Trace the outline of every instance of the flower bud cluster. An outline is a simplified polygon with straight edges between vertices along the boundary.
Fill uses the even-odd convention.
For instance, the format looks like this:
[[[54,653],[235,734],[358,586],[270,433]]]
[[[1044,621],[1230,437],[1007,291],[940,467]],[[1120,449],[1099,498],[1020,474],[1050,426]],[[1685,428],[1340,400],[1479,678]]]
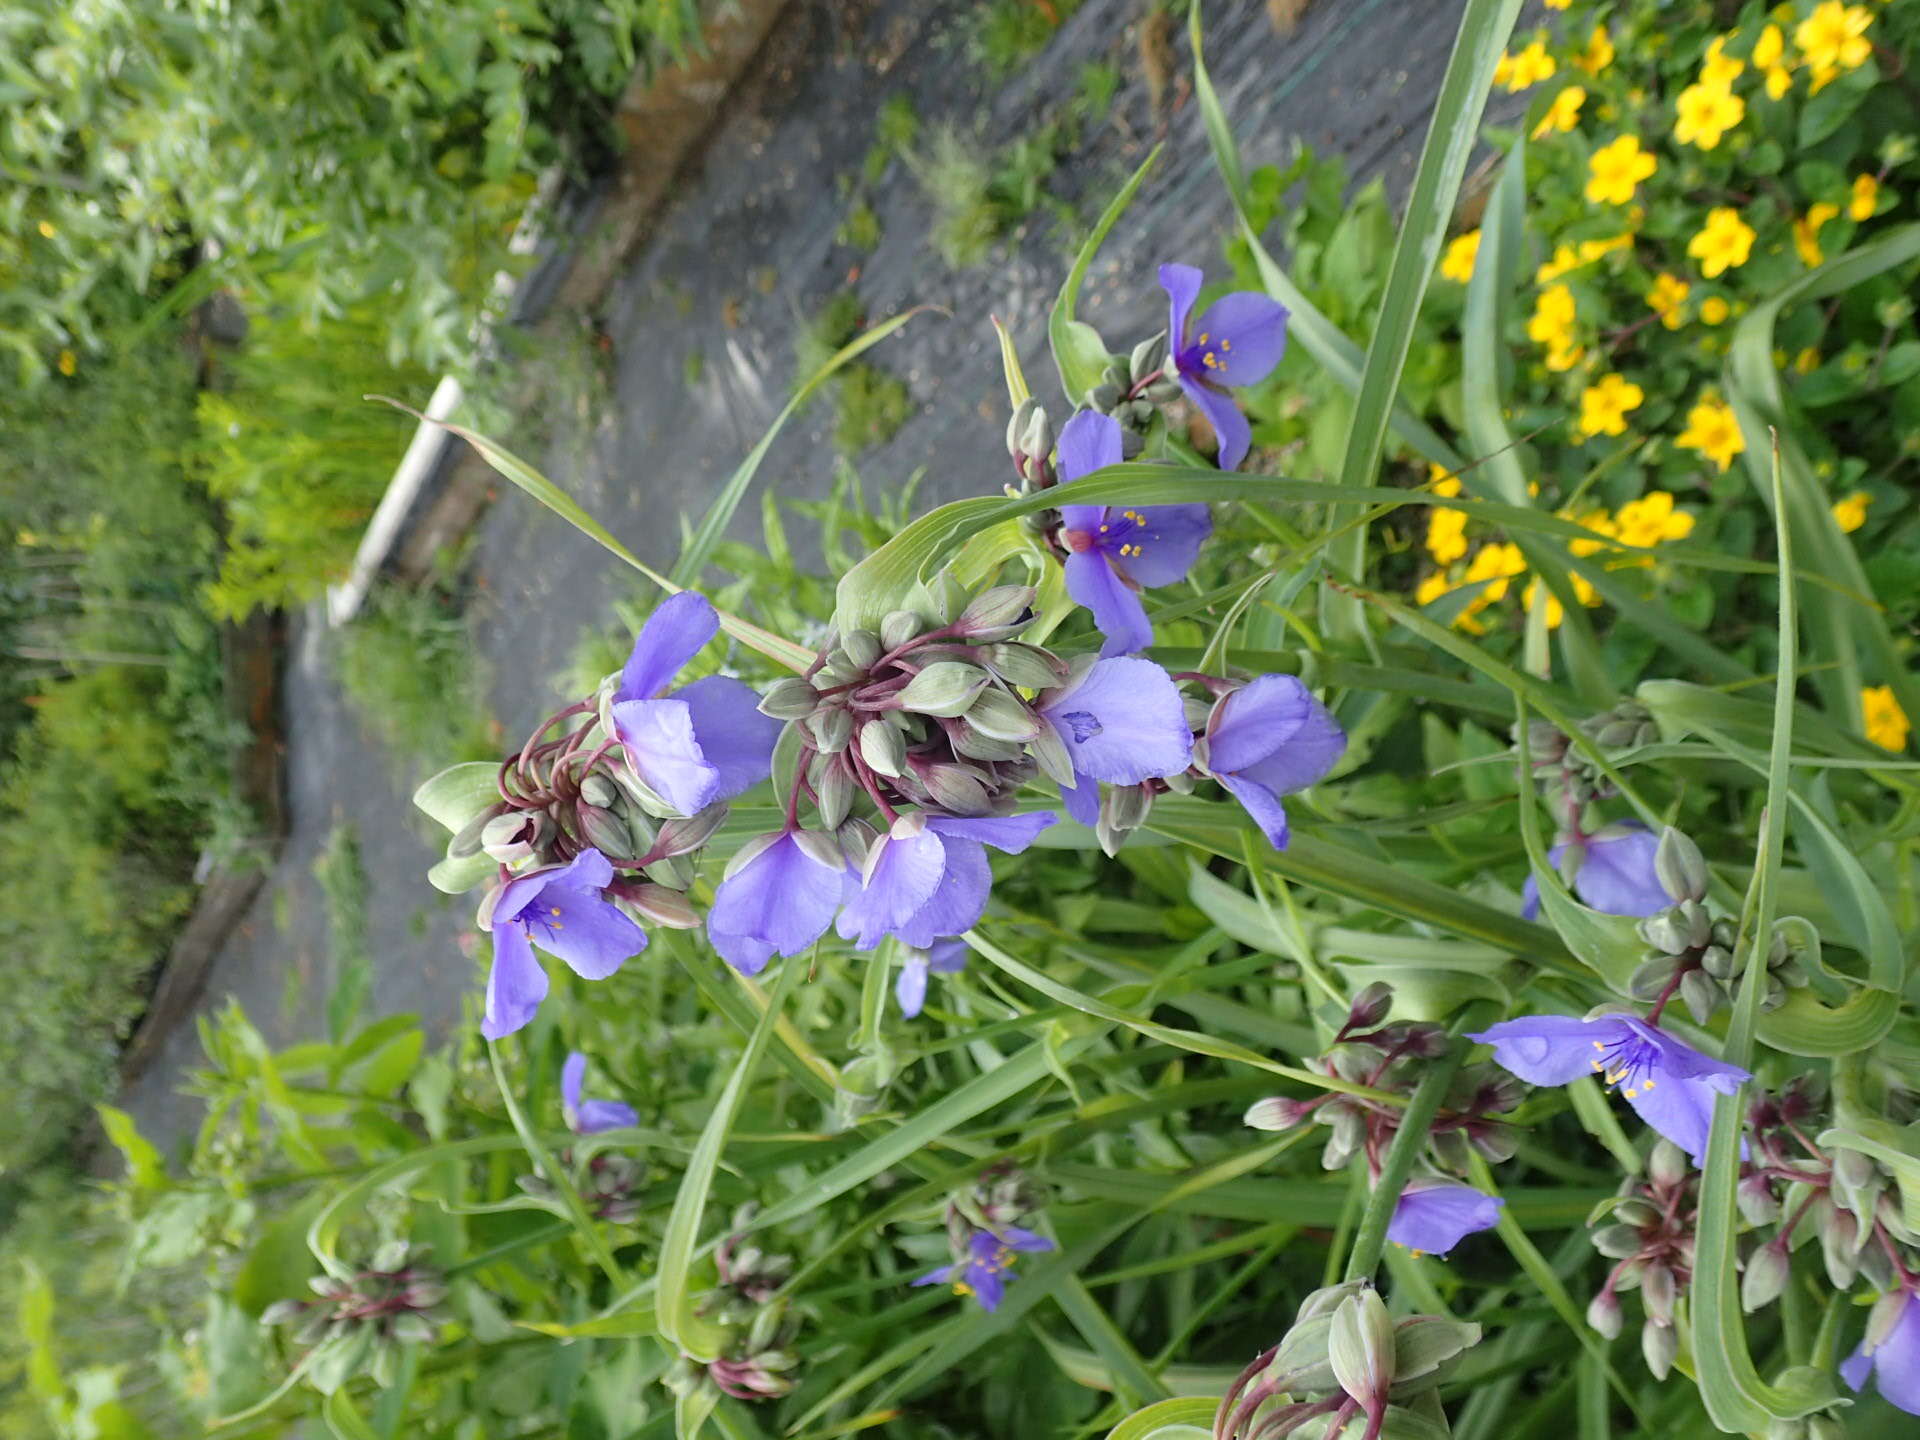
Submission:
[[[792,1256],[769,1253],[754,1245],[742,1243],[739,1232],[720,1242],[715,1254],[717,1285],[696,1300],[696,1310],[703,1321],[717,1330],[710,1360],[702,1361],[684,1353],[663,1381],[674,1394],[685,1394],[709,1384],[727,1396],[748,1401],[775,1399],[790,1393],[799,1383],[800,1354],[793,1348],[802,1324],[787,1298],[780,1292],[795,1270]],[[745,1227],[756,1209],[749,1203],[734,1214],[735,1227]]]
[[[1167,373],[1168,347],[1165,330],[1137,344],[1125,358],[1116,357],[1104,370],[1100,381],[1087,396],[1089,408],[1116,418],[1122,427],[1128,459],[1138,453],[1160,407],[1180,397],[1179,383]]]
[[[286,1300],[270,1305],[261,1318],[264,1325],[288,1327],[293,1343],[306,1349],[301,1368],[308,1383],[323,1393],[331,1393],[356,1376],[367,1372],[382,1386],[393,1382],[402,1346],[433,1342],[447,1317],[443,1305],[448,1289],[441,1272],[420,1262],[408,1242],[397,1240],[383,1244],[366,1267],[346,1277],[325,1273],[308,1281],[317,1298],[308,1301]]]
[[[1550,721],[1536,719],[1529,721],[1528,747],[1535,780],[1547,794],[1557,796],[1562,809],[1561,820],[1568,828],[1591,829],[1596,827],[1579,823],[1588,804],[1613,797],[1618,791],[1603,770]],[[1625,700],[1610,709],[1579,722],[1578,730],[1606,752],[1623,753],[1657,741],[1658,729],[1649,708],[1634,700]]]
[[[647,1178],[647,1166],[637,1157],[614,1151],[601,1151],[590,1156],[573,1172],[573,1184],[588,1214],[598,1220],[613,1224],[631,1224],[640,1212],[640,1192]],[[557,1189],[542,1177],[523,1174],[516,1181],[524,1193],[551,1204],[559,1215],[567,1213],[559,1206]],[[569,1154],[562,1162],[572,1160]]]
[[[1391,1006],[1391,988],[1377,981],[1355,995],[1348,1015],[1326,1053],[1303,1062],[1312,1071],[1369,1090],[1410,1097],[1425,1074],[1428,1062],[1445,1053],[1451,1041],[1444,1027],[1424,1022],[1385,1022]],[[1526,1095],[1525,1085],[1494,1065],[1462,1067],[1429,1130],[1426,1156],[1438,1169],[1465,1174],[1475,1150],[1493,1164],[1512,1158],[1516,1143],[1515,1127],[1499,1117],[1515,1108]],[[1364,1096],[1330,1091],[1310,1100],[1275,1096],[1255,1102],[1243,1118],[1252,1128],[1274,1131],[1289,1129],[1311,1117],[1331,1131],[1321,1154],[1324,1169],[1341,1169],[1356,1155],[1364,1156],[1374,1179],[1403,1118],[1404,1106]]]
[[[1619,1293],[1638,1288],[1643,1306],[1642,1352],[1648,1368],[1658,1380],[1667,1377],[1679,1350],[1674,1306],[1688,1291],[1694,1266],[1698,1177],[1681,1148],[1662,1138],[1654,1147],[1644,1177],[1628,1177],[1619,1195],[1605,1209],[1606,1224],[1590,1229],[1589,1238],[1597,1251],[1617,1262],[1587,1309],[1588,1324],[1609,1340],[1619,1334],[1625,1321]]]
[[[1336,1434],[1356,1413],[1367,1416],[1366,1435],[1378,1436],[1390,1421],[1390,1411],[1437,1388],[1482,1333],[1479,1325],[1436,1316],[1417,1315],[1393,1320],[1379,1294],[1366,1281],[1350,1281],[1309,1294],[1283,1340],[1260,1354],[1229,1387],[1215,1415],[1213,1440],[1279,1440],[1306,1426],[1325,1421],[1324,1434]]]

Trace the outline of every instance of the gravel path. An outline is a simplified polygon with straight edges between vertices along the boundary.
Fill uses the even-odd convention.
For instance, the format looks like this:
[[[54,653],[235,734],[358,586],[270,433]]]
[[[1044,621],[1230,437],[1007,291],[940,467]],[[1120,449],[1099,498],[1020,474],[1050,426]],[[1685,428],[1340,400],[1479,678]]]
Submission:
[[[989,313],[1010,324],[1037,388],[1053,380],[1045,349],[1045,312],[1072,256],[1045,213],[975,269],[953,272],[929,242],[930,208],[907,166],[896,160],[865,194],[883,228],[879,247],[865,257],[835,241],[849,206],[839,180],[857,173],[888,98],[910,96],[923,135],[942,122],[1001,146],[1043,123],[1074,95],[1089,61],[1115,64],[1123,77],[1108,121],[1088,126],[1081,155],[1050,178],[1053,192],[1091,215],[1162,134],[1168,153],[1107,244],[1084,293],[1081,312],[1115,342],[1165,323],[1154,267],[1170,258],[1218,268],[1225,203],[1186,84],[1186,40],[1175,34],[1157,117],[1136,24],[1141,0],[1088,0],[1039,56],[1002,87],[990,87],[968,55],[970,4],[903,0],[842,4],[797,0],[755,62],[703,154],[605,300],[601,321],[614,346],[608,393],[584,418],[543,416],[549,474],[650,562],[671,563],[682,516],[695,517],[779,409],[792,382],[794,335],[834,294],[853,282],[872,320],[924,303],[951,313],[922,315],[868,357],[908,383],[915,413],[892,439],[855,460],[868,495],[887,492],[923,467],[922,505],[996,489],[1004,481],[1004,394]],[[354,825],[369,875],[368,926],[377,966],[369,1012],[413,1011],[438,1035],[478,996],[466,901],[447,901],[424,882],[438,842],[406,802],[415,777],[367,734],[331,677],[334,636],[311,615],[292,625],[286,689],[292,835],[272,879],[215,964],[200,1006],[211,1011],[232,995],[276,1044],[323,1031],[330,975],[323,901],[311,867],[335,824]],[[1209,64],[1250,166],[1283,162],[1296,137],[1405,193],[1464,0],[1321,0],[1284,36],[1252,0],[1210,6]],[[554,706],[547,686],[585,628],[609,624],[611,601],[633,591],[626,572],[590,542],[511,492],[485,516],[475,543],[475,640],[493,675],[495,714],[517,736]],[[195,1029],[183,1025],[121,1102],[161,1144],[188,1143],[202,1107],[177,1087],[201,1057]],[[785,495],[821,496],[834,482],[830,405],[815,405],[780,441],[761,473]],[[757,504],[748,502],[741,536],[757,536]]]

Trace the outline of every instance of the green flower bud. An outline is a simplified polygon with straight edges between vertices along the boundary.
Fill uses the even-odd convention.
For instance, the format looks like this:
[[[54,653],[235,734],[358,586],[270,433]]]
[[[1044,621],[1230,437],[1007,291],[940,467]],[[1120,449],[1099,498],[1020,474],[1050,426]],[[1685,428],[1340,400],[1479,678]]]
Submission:
[[[1601,1254],[1611,1258],[1620,1259],[1637,1254],[1643,1245],[1639,1230],[1626,1225],[1614,1224],[1599,1228],[1590,1234],[1590,1242]]]
[[[1612,1340],[1620,1334],[1623,1322],[1623,1311],[1616,1294],[1609,1288],[1596,1293],[1587,1309],[1586,1320],[1590,1327],[1605,1339]]]
[[[837,754],[846,748],[852,738],[853,728],[852,715],[843,707],[835,706],[814,712],[806,722],[812,735],[815,747],[823,754]]]
[[[702,927],[703,919],[680,891],[650,883],[644,883],[633,888],[625,898],[649,923],[671,929],[694,930]]]
[[[1370,1288],[1343,1300],[1332,1315],[1327,1352],[1336,1380],[1347,1395],[1359,1402],[1369,1415],[1383,1407],[1395,1377],[1397,1350],[1392,1319],[1378,1293]]]
[[[991,738],[1018,744],[1029,743],[1040,734],[1044,725],[1027,704],[1003,689],[989,687],[981,692],[965,713],[968,724],[975,731]]]
[[[1009,421],[1006,432],[1006,445],[1009,455],[1016,458],[1027,452],[1023,451],[1023,438],[1035,415],[1039,410],[1038,402],[1030,396],[1020,402]]]
[[[905,645],[928,628],[927,622],[916,612],[909,610],[897,610],[888,613],[883,619],[879,633],[880,641],[886,652],[890,653]]]
[[[1358,1293],[1368,1282],[1356,1280],[1343,1282],[1311,1292],[1304,1300],[1296,1313],[1295,1322],[1296,1327],[1318,1315],[1330,1319],[1332,1314],[1345,1299]],[[1282,1342],[1281,1353],[1282,1358],[1293,1338],[1291,1334]]]
[[[954,625],[955,633],[963,637],[978,639],[999,639],[1024,627],[1037,592],[1035,587],[1024,585],[1002,585],[985,590],[969,603]]]
[[[1629,994],[1636,1000],[1651,1002],[1664,992],[1673,979],[1680,962],[1679,957],[1670,953],[1659,953],[1643,961],[1629,977]]]
[[[1863,1230],[1851,1212],[1836,1206],[1827,1222],[1819,1231],[1823,1260],[1829,1280],[1837,1291],[1844,1292],[1852,1286],[1857,1273],[1860,1246],[1870,1232]]]
[[[1123,391],[1121,386],[1110,381],[1105,381],[1092,389],[1087,398],[1089,408],[1104,413],[1110,413],[1119,406]]]
[[[986,735],[974,726],[970,717],[960,720],[947,732],[953,749],[957,755],[968,759],[1002,763],[1020,760],[1027,753],[1022,744]]]
[[[822,825],[830,829],[837,827],[847,818],[859,789],[858,782],[848,766],[836,757],[822,757],[816,764],[813,779],[816,811]]]
[[[1678,1336],[1674,1327],[1649,1320],[1642,1326],[1642,1355],[1650,1372],[1656,1380],[1664,1381],[1670,1373],[1678,1353]]]
[[[928,608],[938,625],[945,626],[953,623],[971,599],[970,591],[948,570],[943,570],[931,581],[920,586],[928,601]],[[1047,453],[1029,451],[1030,455]]]
[[[804,719],[813,712],[819,702],[819,694],[810,683],[798,677],[786,677],[776,682],[763,693],[757,707],[760,712],[774,719],[789,721]]]
[[[859,745],[861,757],[869,768],[879,774],[891,777],[899,777],[906,769],[906,744],[901,732],[882,720],[870,720],[862,725],[859,732]]]
[[[1020,441],[1020,451],[1029,457],[1045,457],[1051,454],[1054,447],[1054,433],[1044,409],[1036,407],[1029,418]]]
[[[553,823],[543,812],[516,810],[497,816],[483,827],[480,848],[491,858],[506,866],[513,867],[538,859],[544,852],[553,835]]]
[[[1671,1325],[1674,1317],[1674,1304],[1677,1297],[1677,1284],[1673,1271],[1664,1264],[1654,1263],[1648,1265],[1641,1278],[1643,1303],[1649,1316],[1663,1325]]]
[[[510,813],[505,805],[497,804],[483,809],[454,834],[448,844],[446,852],[449,858],[462,859],[478,855],[481,851],[485,829],[493,820]]]
[[[1164,377],[1148,385],[1143,394],[1144,398],[1156,405],[1168,404],[1179,398],[1182,392],[1176,380]]]
[[[1660,1187],[1670,1189],[1682,1183],[1690,1172],[1690,1161],[1685,1152],[1672,1142],[1663,1138],[1654,1147],[1649,1157],[1648,1168],[1649,1177]]]
[[[1037,691],[1058,686],[1063,683],[1066,676],[1066,666],[1049,652],[1039,647],[1017,642],[999,642],[983,648],[980,652],[981,660],[1006,683]]]
[[[1708,1023],[1724,999],[1724,994],[1718,982],[1701,970],[1691,970],[1682,976],[1678,993],[1696,1022],[1703,1025]]]
[[[1698,902],[1706,898],[1708,873],[1704,859],[1697,845],[1686,835],[1672,826],[1663,829],[1656,853],[1655,864],[1656,873],[1663,887],[1676,903],[1687,900]]]
[[[964,662],[943,660],[932,663],[915,676],[897,697],[900,707],[914,713],[949,718],[967,714],[987,685],[990,678],[986,671]]]
[[[632,832],[622,817],[609,810],[580,801],[574,807],[581,834],[593,848],[599,850],[615,863],[635,861],[642,852],[633,847]]]
[[[958,816],[984,816],[992,811],[992,798],[985,784],[970,770],[958,765],[937,764],[928,767],[920,777],[930,800],[938,808]]]
[[[1130,382],[1134,383],[1163,368],[1167,354],[1167,333],[1163,331],[1136,345],[1130,354],[1128,364]]]
[[[1417,1315],[1398,1321],[1394,1331],[1395,1353],[1394,1379],[1388,1397],[1397,1402],[1438,1382],[1453,1360],[1478,1343],[1483,1332],[1480,1325],[1439,1316]]]
[[[1042,771],[1059,785],[1074,786],[1074,770],[1071,757],[1062,738],[1051,725],[1042,725],[1039,731],[1028,743],[1030,752]]]
[[[1725,981],[1731,978],[1734,970],[1734,957],[1731,950],[1717,944],[1710,944],[1702,950],[1699,957],[1701,968],[1716,980]]]

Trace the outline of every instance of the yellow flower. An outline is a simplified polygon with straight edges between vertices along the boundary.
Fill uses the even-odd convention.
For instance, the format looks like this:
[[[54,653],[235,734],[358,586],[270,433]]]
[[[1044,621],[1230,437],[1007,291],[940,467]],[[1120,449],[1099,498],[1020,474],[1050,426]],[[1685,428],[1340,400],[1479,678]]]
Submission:
[[[1450,242],[1443,256],[1439,270],[1442,277],[1464,284],[1471,280],[1481,239],[1481,230],[1477,228],[1457,237]]]
[[[1709,46],[1699,74],[1699,82],[1707,87],[1728,88],[1745,70],[1745,63],[1724,54],[1728,36],[1715,37]]]
[[[1511,54],[1503,52],[1496,64],[1492,82],[1495,87],[1507,87],[1513,74],[1515,61]]]
[[[1576,303],[1569,287],[1563,284],[1552,286],[1541,293],[1537,300],[1534,312],[1528,323],[1528,336],[1538,343],[1549,344],[1570,328],[1576,316]]]
[[[1778,25],[1769,23],[1762,30],[1751,53],[1751,60],[1756,69],[1767,70],[1778,66],[1785,52],[1784,35]]]
[[[1686,282],[1671,274],[1663,273],[1656,277],[1653,287],[1644,297],[1649,306],[1658,314],[1663,325],[1670,330],[1677,329],[1682,324],[1681,308],[1691,289]]]
[[[1688,243],[1688,254],[1702,262],[1702,274],[1711,279],[1730,268],[1736,268],[1747,262],[1755,236],[1754,230],[1743,222],[1737,210],[1729,207],[1716,207],[1709,212],[1706,225]]]
[[[71,377],[77,372],[77,359],[74,352],[69,349],[62,349],[59,353],[57,360],[57,367],[61,375]]]
[[[1464,532],[1467,517],[1463,511],[1446,508],[1433,508],[1429,515],[1426,543],[1427,550],[1437,563],[1444,566],[1464,557],[1468,548]]]
[[[1623,543],[1648,549],[1662,541],[1684,539],[1691,533],[1695,522],[1692,513],[1676,509],[1673,494],[1663,491],[1654,491],[1621,507],[1616,515],[1618,537]]]
[[[1872,497],[1865,491],[1856,491],[1831,505],[1831,513],[1836,523],[1844,533],[1852,533],[1863,526]]]
[[[1603,540],[1618,538],[1618,528],[1605,509],[1597,509],[1577,519],[1579,526],[1604,539],[1571,541],[1568,546],[1572,554],[1579,557],[1589,556],[1605,548]]]
[[[1562,10],[1567,9],[1572,0],[1544,0],[1546,8],[1554,10]]]
[[[1673,133],[1675,141],[1684,144],[1692,144],[1706,150],[1716,148],[1726,132],[1740,124],[1746,113],[1745,101],[1723,86],[1711,85],[1702,81],[1683,90],[1677,99],[1677,120]]]
[[[1794,367],[1797,373],[1808,374],[1819,366],[1821,358],[1818,349],[1810,346],[1802,349],[1794,359]]]
[[[1848,210],[1849,218],[1857,222],[1871,219],[1876,212],[1880,182],[1874,175],[1863,173],[1854,179]]]
[[[1794,220],[1792,227],[1794,245],[1803,263],[1810,267],[1819,266],[1823,261],[1823,253],[1818,243],[1818,234],[1825,224],[1839,214],[1839,207],[1826,202],[1818,202],[1810,206],[1805,216]]]
[[[1872,12],[1863,5],[1848,5],[1839,0],[1824,0],[1794,31],[1795,46],[1817,72],[1858,68],[1872,55],[1872,43],[1864,37],[1873,22]]]
[[[1564,607],[1558,596],[1548,591],[1545,600],[1545,623],[1549,630],[1557,629],[1564,620]],[[1522,599],[1522,608],[1530,613],[1533,608],[1541,587],[1538,578],[1529,581],[1523,592]]]
[[[1888,686],[1864,687],[1861,693],[1864,730],[1869,740],[1887,750],[1898,752],[1906,750],[1911,727],[1908,717]]]
[[[1784,66],[1773,66],[1766,71],[1765,89],[1769,99],[1777,101],[1787,94],[1792,85],[1792,72]]]
[[[1562,335],[1551,342],[1544,360],[1547,370],[1557,373],[1567,371],[1580,361],[1584,354],[1584,347],[1575,343],[1571,335]]]
[[[1507,74],[1503,77],[1496,72],[1496,81],[1503,83],[1510,92],[1518,92],[1552,77],[1557,71],[1556,62],[1547,52],[1543,41],[1535,40],[1517,55],[1512,57]]]
[[[1439,464],[1430,462],[1429,467],[1429,487],[1432,494],[1443,497],[1454,497],[1460,494],[1461,483],[1457,475],[1451,473]]]
[[[1820,66],[1814,68],[1811,75],[1809,87],[1809,95],[1816,95],[1843,72],[1836,66]]]
[[[1573,245],[1561,245],[1556,247],[1552,258],[1537,268],[1535,276],[1536,283],[1543,285],[1549,284],[1580,265],[1578,254]]]
[[[1634,234],[1630,231],[1612,237],[1589,240],[1580,242],[1578,252],[1580,263],[1585,264],[1592,262],[1611,252],[1632,246]],[[1637,222],[1639,218],[1637,211],[1632,217]]]
[[[1596,25],[1591,33],[1585,52],[1573,58],[1572,64],[1591,75],[1598,75],[1611,64],[1615,56],[1615,49],[1604,26]]]
[[[1728,301],[1719,296],[1708,296],[1700,305],[1700,319],[1709,326],[1716,326],[1724,323],[1731,313],[1731,306]]]
[[[1425,577],[1417,588],[1415,596],[1416,602],[1423,606],[1427,605],[1447,594],[1453,586],[1443,572],[1434,572]]]
[[[1504,598],[1508,591],[1511,578],[1523,574],[1526,569],[1525,560],[1518,546],[1511,543],[1487,543],[1477,551],[1461,583],[1480,587],[1460,619],[1465,620],[1476,612]],[[1465,627],[1477,630],[1477,625]]]
[[[1631,202],[1638,184],[1654,174],[1658,163],[1653,155],[1642,151],[1637,136],[1621,135],[1590,157],[1590,177],[1585,188],[1585,198],[1592,203],[1625,204]]]
[[[1577,124],[1587,93],[1581,86],[1567,86],[1556,95],[1531,133],[1533,138],[1538,139],[1550,133],[1571,131]]]
[[[1723,472],[1729,467],[1734,457],[1743,452],[1746,447],[1732,407],[1716,397],[1708,395],[1699,400],[1688,413],[1688,427],[1677,437],[1676,444],[1682,448],[1691,449],[1714,461]]]
[[[58,232],[55,226],[47,220],[38,221],[37,230],[43,238],[50,240],[56,238]]]
[[[1626,431],[1626,414],[1644,403],[1644,392],[1640,387],[1617,374],[1608,374],[1596,383],[1586,387],[1581,396],[1581,412],[1578,429],[1583,437],[1605,434],[1618,436]]]

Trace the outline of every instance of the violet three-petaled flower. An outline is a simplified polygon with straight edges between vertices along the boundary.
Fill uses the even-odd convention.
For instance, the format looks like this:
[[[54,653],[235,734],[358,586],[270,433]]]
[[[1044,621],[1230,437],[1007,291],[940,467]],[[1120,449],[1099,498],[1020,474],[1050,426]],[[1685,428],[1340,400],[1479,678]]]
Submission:
[[[986,844],[1013,855],[1023,852],[1042,831],[1058,820],[1050,811],[1003,817],[963,817],[916,813],[901,817],[871,850],[857,885],[850,883],[837,925],[838,933],[861,950],[871,950],[890,934],[911,948],[927,950],[940,938],[962,934],[984,915],[992,879]]]
[[[1435,1180],[1409,1182],[1398,1199],[1386,1233],[1389,1240],[1419,1254],[1444,1256],[1467,1235],[1493,1228],[1498,1222],[1504,1200],[1467,1185]]]
[[[481,1033],[492,1041],[526,1026],[547,994],[549,981],[533,952],[534,944],[563,961],[585,980],[604,979],[647,945],[647,933],[604,895],[613,877],[612,864],[596,849],[587,849],[566,866],[537,871],[512,879],[501,891],[486,922],[493,933],[493,953]]]
[[[801,830],[788,830],[756,838],[737,852],[717,890],[707,918],[707,934],[716,951],[743,975],[758,975],[775,953],[787,958],[809,947],[826,931],[841,903],[847,871],[838,843],[832,836]]]
[[[1290,824],[1281,797],[1322,781],[1344,753],[1347,737],[1334,717],[1296,676],[1270,673],[1226,695],[1212,710],[1207,727],[1207,768],[1252,816],[1275,849],[1286,849]]]
[[[1898,1290],[1882,1296],[1869,1323],[1869,1335],[1838,1369],[1843,1380],[1856,1392],[1863,1390],[1871,1376],[1883,1398],[1907,1413],[1920,1415],[1920,1295],[1910,1290]],[[1882,1306],[1888,1307],[1892,1323],[1876,1344],[1873,1335]]]
[[[1153,634],[1139,591],[1174,583],[1187,575],[1212,527],[1210,508],[1205,503],[1134,507],[1070,503],[1071,489],[1060,492],[1061,543],[1067,551],[1063,572],[1070,597],[1088,608],[1105,638],[1102,656],[1126,655],[1151,645]],[[1068,483],[1123,460],[1121,427],[1111,416],[1083,410],[1066,422],[1058,441],[1060,477]]]
[[[1004,1297],[1006,1280],[1012,1276],[1016,1254],[1052,1251],[1055,1247],[1051,1240],[1019,1227],[1010,1226],[1001,1231],[977,1230],[971,1237],[968,1257],[965,1261],[940,1268],[913,1281],[915,1286],[951,1283],[957,1294],[973,1296],[985,1311],[994,1311]]]
[[[586,1055],[572,1050],[564,1063],[561,1080],[563,1114],[569,1128],[577,1134],[589,1135],[636,1125],[639,1118],[634,1110],[622,1102],[599,1099],[582,1099],[582,1089],[587,1063]]]
[[[1702,1164],[1717,1095],[1733,1095],[1751,1076],[1746,1069],[1709,1057],[1640,1019],[1611,1013],[1586,1020],[1556,1015],[1524,1016],[1498,1023],[1468,1038],[1493,1045],[1495,1061],[1514,1075],[1535,1085],[1560,1086],[1588,1074],[1599,1073],[1610,1087],[1617,1087],[1648,1126],[1686,1152],[1698,1166]]]
[[[632,770],[648,788],[685,816],[739,794],[769,776],[773,750],[784,725],[757,710],[758,696],[741,681],[723,676],[706,677],[666,694],[672,679],[718,631],[718,616],[704,596],[686,590],[665,600],[648,619],[636,640],[610,707],[610,724]]]
[[[1207,416],[1219,441],[1218,463],[1223,470],[1237,469],[1250,447],[1250,425],[1225,389],[1255,384],[1267,377],[1284,357],[1288,311],[1279,302],[1256,292],[1233,292],[1218,299],[1193,322],[1189,319],[1205,278],[1199,268],[1167,263],[1160,267],[1159,276],[1170,302],[1168,363],[1187,398]]]
[[[963,939],[947,938],[936,942],[928,950],[913,950],[908,953],[896,982],[895,995],[903,1016],[909,1019],[917,1017],[924,1006],[930,973],[948,975],[963,971],[969,947]]]
[[[1580,859],[1571,884],[1575,894],[1588,908],[1605,914],[1646,917],[1669,908],[1674,902],[1660,881],[1655,866],[1660,837],[1637,819],[1608,824],[1584,838],[1570,836],[1557,843],[1549,852],[1550,862],[1557,868],[1571,849]],[[1523,886],[1523,917],[1536,919],[1540,905],[1537,879],[1530,875]]]
[[[1191,762],[1192,738],[1178,686],[1163,668],[1141,657],[1114,657],[1097,660],[1062,690],[1041,695],[1038,714],[1064,744],[1074,772],[1074,784],[1061,786],[1062,801],[1072,818],[1091,826],[1100,812],[1097,782],[1126,785],[1180,774]]]

